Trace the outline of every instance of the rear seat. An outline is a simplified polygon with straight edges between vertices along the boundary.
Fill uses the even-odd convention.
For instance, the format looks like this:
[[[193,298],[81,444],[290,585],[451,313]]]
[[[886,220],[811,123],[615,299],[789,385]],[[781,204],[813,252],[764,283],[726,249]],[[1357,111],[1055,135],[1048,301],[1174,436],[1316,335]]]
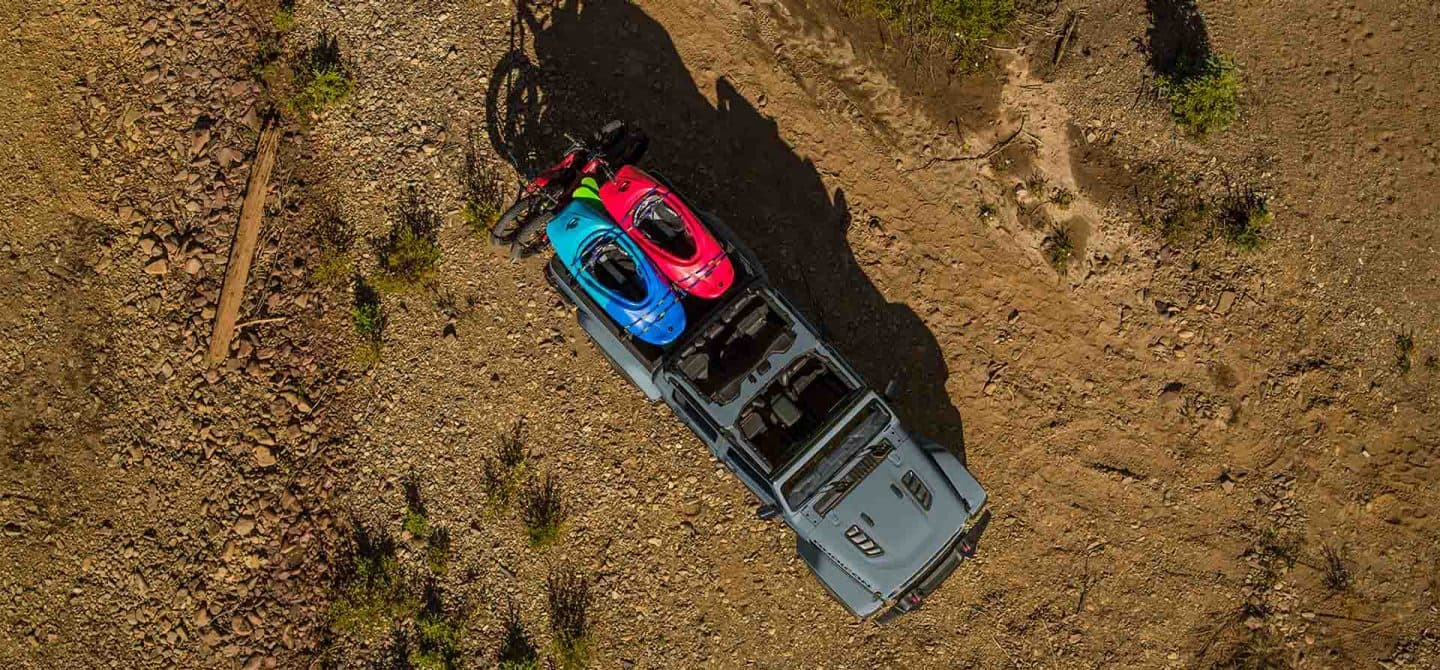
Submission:
[[[740,419],[738,426],[743,436],[748,440],[752,440],[764,431],[766,427],[765,421],[761,415],[753,410],[748,410]]]
[[[803,416],[800,409],[788,398],[783,395],[779,395],[774,397],[771,403],[771,409],[774,416],[778,423],[787,427],[792,427],[801,420]]]
[[[763,326],[769,310],[767,306],[762,302],[754,306],[736,325],[736,329],[747,336],[752,337],[756,336]]]

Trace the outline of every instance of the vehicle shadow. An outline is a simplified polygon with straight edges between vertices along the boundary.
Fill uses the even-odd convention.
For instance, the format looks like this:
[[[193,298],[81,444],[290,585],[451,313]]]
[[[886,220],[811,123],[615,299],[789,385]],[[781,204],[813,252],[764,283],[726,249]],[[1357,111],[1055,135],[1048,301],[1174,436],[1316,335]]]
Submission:
[[[719,215],[754,251],[770,273],[773,283],[804,311],[874,387],[881,388],[893,377],[902,380],[894,405],[907,425],[965,458],[961,418],[944,389],[949,372],[937,340],[917,314],[906,305],[887,301],[863,271],[846,238],[851,219],[843,190],[829,191],[812,162],[791,150],[773,120],[765,116],[723,76],[713,81],[715,103],[700,90],[664,28],[637,6],[626,2],[522,2],[512,26],[511,49],[492,75],[486,113],[489,136],[497,151],[527,175],[568,146],[565,134],[587,134],[612,118],[635,122],[652,137],[643,166],[668,177],[692,205]],[[533,44],[534,63],[524,51]]]

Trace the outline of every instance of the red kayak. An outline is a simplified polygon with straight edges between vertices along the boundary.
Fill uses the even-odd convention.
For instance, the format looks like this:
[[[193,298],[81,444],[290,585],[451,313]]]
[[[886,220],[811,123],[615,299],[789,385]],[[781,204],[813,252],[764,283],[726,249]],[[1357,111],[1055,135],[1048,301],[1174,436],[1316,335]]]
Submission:
[[[734,284],[735,274],[733,265],[720,244],[699,218],[671,189],[636,167],[627,164],[599,189],[600,198],[609,214],[678,290],[701,298],[712,299],[719,297]]]

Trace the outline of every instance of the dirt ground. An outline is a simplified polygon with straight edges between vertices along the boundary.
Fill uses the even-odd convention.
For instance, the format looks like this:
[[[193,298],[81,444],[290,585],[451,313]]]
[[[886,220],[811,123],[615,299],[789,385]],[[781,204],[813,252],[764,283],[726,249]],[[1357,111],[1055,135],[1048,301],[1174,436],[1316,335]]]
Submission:
[[[355,527],[395,536],[408,577],[432,583],[463,625],[458,646],[464,667],[492,667],[510,605],[548,656],[544,581],[555,566],[572,566],[593,580],[592,668],[1435,667],[1440,664],[1440,363],[1440,233],[1435,108],[1440,105],[1440,8],[1430,3],[1199,2],[1204,39],[1239,62],[1244,86],[1238,123],[1206,141],[1182,135],[1153,91],[1155,53],[1173,36],[1167,18],[1183,0],[1030,6],[989,62],[962,76],[872,23],[821,0],[583,2],[300,0],[279,48],[291,59],[322,30],[337,33],[355,89],[345,101],[286,134],[233,356],[216,370],[200,364],[266,96],[251,67],[276,5],[235,0],[34,3],[0,0],[9,103],[0,107],[0,371],[0,661],[15,667],[384,667],[408,632],[338,633],[330,624]],[[752,498],[678,421],[615,374],[542,279],[539,259],[514,263],[461,223],[461,178],[467,146],[509,177],[548,159],[566,140],[616,116],[638,122],[654,138],[647,161],[751,243],[775,279],[873,385],[901,379],[897,411],[912,428],[958,450],[990,494],[994,516],[977,555],[916,613],[884,628],[852,620],[809,574],[781,523],[756,520]],[[347,285],[317,280],[316,217],[330,203],[367,239],[380,237],[409,189],[443,213],[440,267],[429,288],[382,297],[389,320],[378,363],[358,357]],[[552,547],[530,548],[517,510],[487,505],[482,459],[522,415],[534,472],[556,475],[571,515]],[[1259,251],[1239,251],[1220,239],[1165,240],[1152,225],[1180,195],[1262,192],[1275,215]],[[415,496],[452,543],[445,568],[426,567],[424,544],[401,527]],[[1075,248],[1062,272],[1046,256],[1062,230]],[[374,251],[357,244],[356,269],[374,268]]]

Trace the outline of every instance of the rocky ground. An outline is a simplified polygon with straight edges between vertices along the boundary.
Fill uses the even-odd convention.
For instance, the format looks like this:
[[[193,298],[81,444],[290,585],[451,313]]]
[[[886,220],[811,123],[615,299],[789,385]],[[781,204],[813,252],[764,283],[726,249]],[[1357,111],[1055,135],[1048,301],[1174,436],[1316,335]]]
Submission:
[[[300,1],[282,27],[270,2],[70,2],[44,7],[2,2],[8,55],[0,69],[14,102],[0,111],[4,217],[0,278],[0,444],[3,450],[0,659],[18,667],[403,667],[431,644],[422,614],[437,611],[458,630],[445,660],[490,668],[517,621],[546,658],[561,659],[545,580],[566,569],[591,582],[589,661],[593,667],[1432,667],[1440,653],[1435,506],[1440,298],[1434,194],[1435,7],[1398,1],[1371,8],[1290,3],[1201,3],[1209,43],[1241,63],[1245,86],[1239,123],[1204,142],[1180,134],[1150,86],[1159,2],[1032,7],[974,75],[955,76],[841,4],[815,1],[580,3]],[[991,495],[995,518],[975,559],[914,615],[884,629],[850,620],[796,559],[789,531],[755,518],[748,494],[664,408],[650,405],[612,371],[541,278],[539,260],[512,264],[462,221],[467,155],[503,181],[611,116],[636,120],[656,138],[648,161],[751,242],[775,278],[873,383],[903,379],[899,413],[914,427],[960,449]],[[290,113],[236,345],[225,365],[200,364],[262,113],[293,91],[263,65],[299,62],[320,33],[336,34],[353,92],[312,118]],[[441,215],[438,268],[423,285],[380,295],[386,325],[376,350],[354,333],[350,272],[370,273],[409,195]],[[1276,217],[1254,253],[1203,235],[1167,240],[1153,223],[1193,194],[1218,197],[1241,190],[1263,193]],[[366,560],[391,555],[402,611],[373,626],[342,625]],[[551,475],[569,514],[556,541],[537,549],[527,541],[519,490]],[[522,416],[528,458],[509,502],[499,504],[486,465]],[[1054,263],[1059,232],[1070,241],[1068,262]],[[337,249],[336,219],[357,238]]]

